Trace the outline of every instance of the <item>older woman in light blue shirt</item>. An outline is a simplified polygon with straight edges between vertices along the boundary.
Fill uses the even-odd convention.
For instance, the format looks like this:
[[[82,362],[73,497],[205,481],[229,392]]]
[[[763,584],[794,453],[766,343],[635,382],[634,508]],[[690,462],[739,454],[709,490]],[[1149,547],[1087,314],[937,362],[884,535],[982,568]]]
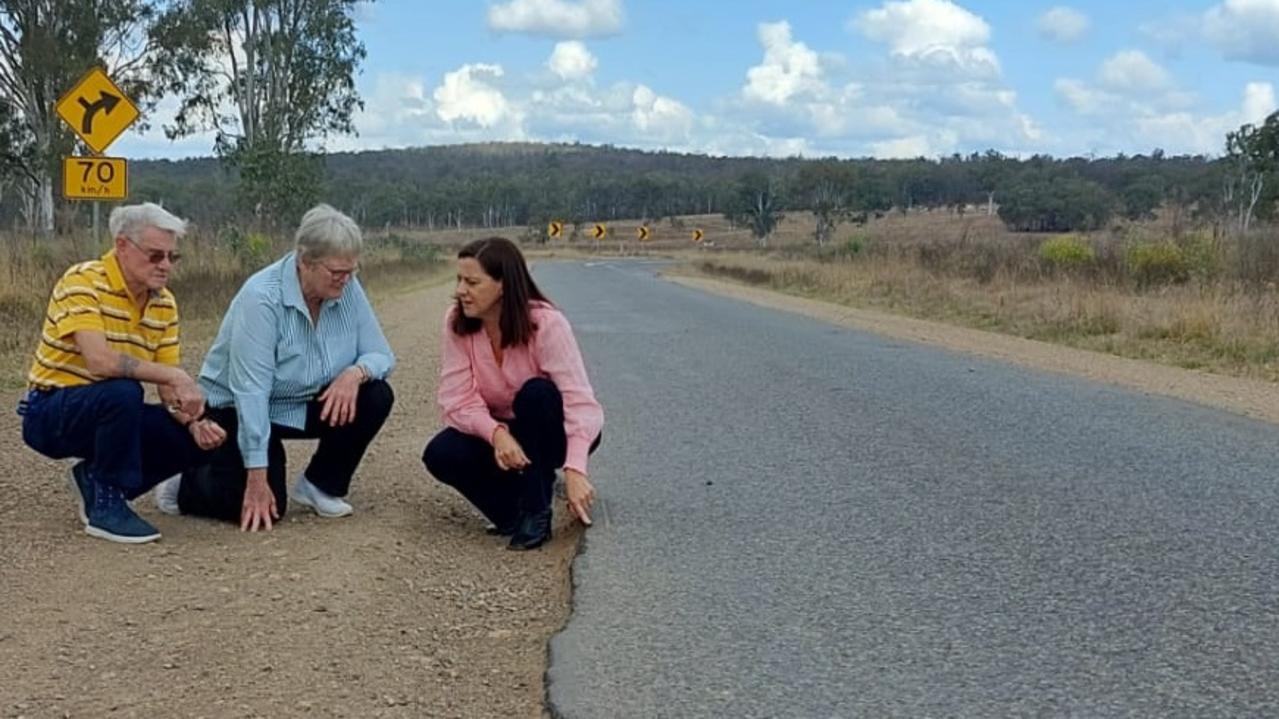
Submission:
[[[155,495],[160,510],[238,521],[242,530],[270,529],[284,512],[288,497],[327,518],[349,515],[353,508],[345,501],[356,467],[390,412],[394,396],[385,379],[396,361],[356,275],[363,242],[358,226],[348,217],[324,204],[307,211],[295,236],[295,250],[250,277],[235,296],[197,379],[207,398],[207,415],[237,439],[213,454],[211,461],[163,484]],[[319,439],[317,449],[290,493],[286,491],[285,454],[282,439]]]

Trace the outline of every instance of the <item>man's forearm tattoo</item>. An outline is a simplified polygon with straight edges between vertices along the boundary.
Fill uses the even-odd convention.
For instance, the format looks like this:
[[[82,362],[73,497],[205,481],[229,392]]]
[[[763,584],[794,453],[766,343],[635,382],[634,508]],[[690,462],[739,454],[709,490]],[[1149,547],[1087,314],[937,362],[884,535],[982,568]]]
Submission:
[[[139,360],[131,356],[122,354],[120,357],[119,368],[121,377],[132,379],[137,369],[140,364]]]

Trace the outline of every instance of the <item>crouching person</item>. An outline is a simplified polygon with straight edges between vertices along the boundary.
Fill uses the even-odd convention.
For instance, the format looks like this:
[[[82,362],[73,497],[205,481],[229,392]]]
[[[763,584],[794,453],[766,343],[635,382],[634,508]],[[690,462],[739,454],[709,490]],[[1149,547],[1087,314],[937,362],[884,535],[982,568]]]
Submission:
[[[155,497],[161,510],[238,522],[242,530],[270,529],[285,512],[289,496],[324,517],[342,517],[354,511],[345,500],[360,460],[392,409],[393,393],[385,380],[395,360],[356,274],[364,240],[353,220],[325,204],[307,211],[296,233],[294,250],[249,278],[235,296],[199,374],[199,384],[208,396],[208,414],[236,440],[227,442],[204,463],[161,485]],[[318,446],[305,470],[297,478],[291,493],[287,490],[284,439],[319,439]]]
[[[108,221],[115,245],[101,258],[76,264],[65,272],[53,289],[34,360],[28,376],[29,390],[19,408],[24,442],[38,452],[53,459],[80,458],[70,472],[71,490],[79,505],[79,517],[89,535],[123,543],[148,543],[162,536],[152,525],[133,512],[128,502],[199,459],[203,449],[218,447],[227,436],[222,427],[204,416],[205,398],[194,380],[180,368],[179,321],[176,300],[166,286],[178,260],[177,241],[185,232],[185,222],[152,203],[115,208]],[[164,405],[145,403],[142,383],[154,384]]]
[[[430,440],[422,455],[427,470],[440,481],[456,489],[493,523],[492,533],[510,536],[509,549],[526,550],[537,548],[551,538],[553,489],[557,470],[563,469],[568,510],[588,527],[595,489],[587,477],[587,458],[599,445],[604,415],[592,389],[578,345],[566,317],[539,291],[517,246],[502,237],[473,241],[458,252],[456,300],[444,317],[441,377],[437,396],[447,427]]]

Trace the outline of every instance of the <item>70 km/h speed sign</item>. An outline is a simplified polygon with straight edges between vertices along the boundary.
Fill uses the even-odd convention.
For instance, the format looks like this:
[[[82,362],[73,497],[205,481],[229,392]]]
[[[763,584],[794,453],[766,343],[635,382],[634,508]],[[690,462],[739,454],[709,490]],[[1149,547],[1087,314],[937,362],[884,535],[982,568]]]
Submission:
[[[87,157],[65,157],[63,164],[63,196],[68,199],[111,200],[122,200],[128,197],[127,163],[125,159],[94,156]]]

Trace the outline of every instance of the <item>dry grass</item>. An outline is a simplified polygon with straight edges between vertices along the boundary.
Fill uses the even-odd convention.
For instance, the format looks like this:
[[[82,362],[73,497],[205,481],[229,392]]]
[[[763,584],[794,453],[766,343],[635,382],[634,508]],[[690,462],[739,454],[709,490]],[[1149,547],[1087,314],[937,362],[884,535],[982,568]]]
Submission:
[[[805,257],[794,254],[724,252],[691,254],[690,265],[699,271],[798,295],[952,323],[1194,369],[1279,382],[1279,299],[1270,287],[1229,280],[1168,285],[1142,291],[1131,286],[1084,278],[1008,270],[1005,265],[988,277],[975,275],[961,264],[949,266],[914,252],[866,252],[853,257]]]
[[[465,241],[496,235],[523,241],[530,258],[564,256],[674,255],[701,272],[808,297],[871,308],[1223,374],[1279,381],[1279,305],[1272,280],[1279,279],[1279,244],[1266,232],[1227,243],[1176,233],[1167,220],[1128,226],[1081,238],[1096,254],[1085,269],[1066,271],[1046,266],[1038,251],[1046,236],[1009,233],[995,217],[937,211],[886,214],[861,225],[842,224],[826,249],[812,246],[812,218],[801,212],[786,216],[762,252],[747,230],[732,227],[720,216],[707,215],[650,222],[651,240],[637,240],[638,221],[608,223],[609,235],[600,242],[570,231],[561,239],[537,243],[538,229],[519,227],[435,231],[390,229],[369,232],[362,279],[376,297],[441,278],[452,272],[449,259]],[[0,235],[7,251],[0,258],[0,271],[9,283],[0,293],[0,309],[10,321],[0,333],[0,371],[6,383],[21,382],[50,286],[69,263],[101,252],[84,237],[65,237],[48,244]],[[287,241],[277,240],[250,260],[236,254],[219,238],[201,235],[186,239],[184,264],[172,283],[184,313],[184,343],[200,354],[233,293],[252,270],[287,249]],[[1191,262],[1181,284],[1144,283],[1125,264],[1125,250],[1134,244],[1160,242],[1175,234]],[[694,229],[703,229],[705,242],[696,246],[690,238]]]
[[[0,386],[22,386],[52,287],[67,267],[78,261],[99,256],[108,248],[82,235],[61,236],[50,240],[0,234],[5,251],[0,256],[0,276],[8,280],[0,293],[0,312],[6,321],[0,331]],[[169,285],[177,297],[183,320],[183,343],[201,353],[211,339],[231,298],[250,274],[291,247],[289,239],[267,238],[254,255],[238,254],[215,237],[195,233],[182,240],[183,258]],[[445,267],[439,248],[424,241],[403,239],[393,242],[384,237],[369,237],[361,263],[361,280],[375,299],[407,287],[438,279]]]

